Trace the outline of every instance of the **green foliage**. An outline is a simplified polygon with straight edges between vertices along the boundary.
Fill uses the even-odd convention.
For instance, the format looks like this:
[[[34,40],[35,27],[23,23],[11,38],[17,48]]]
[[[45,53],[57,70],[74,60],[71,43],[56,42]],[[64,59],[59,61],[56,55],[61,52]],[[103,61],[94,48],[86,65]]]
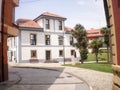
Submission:
[[[83,49],[80,51],[81,57],[82,60],[86,60],[88,56],[87,53],[88,55],[88,50],[87,49]]]
[[[96,59],[97,64],[98,62],[98,60],[99,48],[102,47],[103,43],[102,40],[95,40],[97,39],[93,40],[90,44],[91,49],[92,47],[92,53],[95,53]]]
[[[101,27],[101,32],[104,36],[104,42],[107,46],[107,51],[108,63],[109,61],[109,48],[110,42],[109,41],[110,37],[109,39],[110,31],[107,27],[103,27],[102,29]]]
[[[104,28],[101,28],[101,32],[104,36],[104,42],[109,48],[109,39],[110,29],[109,31],[106,27],[102,27]]]
[[[87,34],[85,29],[81,24],[77,24],[74,28],[75,29],[71,30],[72,35],[76,40],[77,42],[73,44],[73,46],[79,49],[81,57],[81,62],[83,63],[84,60],[87,59],[87,54],[88,52],[86,48],[87,48]]]

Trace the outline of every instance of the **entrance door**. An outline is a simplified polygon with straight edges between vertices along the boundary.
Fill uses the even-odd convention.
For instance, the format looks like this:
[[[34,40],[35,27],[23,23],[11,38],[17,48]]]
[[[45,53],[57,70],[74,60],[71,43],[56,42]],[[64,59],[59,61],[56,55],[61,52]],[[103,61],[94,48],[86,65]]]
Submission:
[[[46,60],[49,61],[50,61],[51,57],[51,52],[52,51],[48,50],[46,52]]]

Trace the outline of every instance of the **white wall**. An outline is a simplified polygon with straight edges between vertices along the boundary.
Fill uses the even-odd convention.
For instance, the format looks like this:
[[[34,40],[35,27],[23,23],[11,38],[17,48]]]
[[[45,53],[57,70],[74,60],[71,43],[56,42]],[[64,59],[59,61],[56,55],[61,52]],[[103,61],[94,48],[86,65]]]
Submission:
[[[29,31],[22,31],[21,34],[21,38],[22,36],[21,41],[21,46],[22,44],[21,52],[22,56],[21,54],[22,58],[21,59],[26,62],[27,61],[31,58],[31,50],[36,50],[37,52],[37,59],[41,60],[42,63],[44,59],[45,61],[46,56],[45,58],[45,52],[46,50],[50,50],[51,52],[51,57],[52,61],[54,59],[61,58],[59,55],[59,50],[63,50],[63,46],[59,46],[58,43],[59,45],[58,40],[58,36],[60,35],[64,35],[60,33],[61,34],[55,33],[47,33],[43,32]],[[70,45],[70,36],[72,35],[68,34],[65,34],[65,38],[64,36],[65,42],[65,58],[71,58],[71,50],[75,50],[75,48],[71,46]],[[33,33],[37,35],[37,45],[34,46],[30,45],[30,34]],[[45,35],[50,35],[51,37],[51,45],[49,46],[45,45]]]
[[[51,52],[51,58],[52,60],[61,58],[61,56],[59,56],[59,50],[63,50],[64,49],[65,51],[65,58],[71,58],[71,50],[75,50],[75,48],[71,46],[70,45],[70,38],[71,34],[65,34],[65,35],[63,34],[64,30],[64,21],[62,21],[63,26],[63,30],[59,30],[59,29],[58,25],[59,21],[60,20],[50,19],[50,30],[45,29],[45,19],[40,19],[37,23],[43,28],[44,28],[43,32],[38,31],[34,30],[36,31],[31,30],[33,31],[27,30],[21,30],[19,35],[19,39],[15,39],[20,41],[18,41],[18,46],[16,50],[18,51],[17,56],[19,60],[17,61],[22,62],[29,62],[29,61],[31,58],[31,50],[36,50],[37,52],[37,58],[40,62],[44,62],[45,58],[46,60],[46,56],[45,54],[46,50],[50,50]],[[30,45],[30,34],[36,34],[37,41],[36,45]],[[64,48],[63,46],[63,45],[59,45],[59,43],[58,39],[59,35],[64,35]],[[50,35],[51,45],[45,45],[45,35]]]

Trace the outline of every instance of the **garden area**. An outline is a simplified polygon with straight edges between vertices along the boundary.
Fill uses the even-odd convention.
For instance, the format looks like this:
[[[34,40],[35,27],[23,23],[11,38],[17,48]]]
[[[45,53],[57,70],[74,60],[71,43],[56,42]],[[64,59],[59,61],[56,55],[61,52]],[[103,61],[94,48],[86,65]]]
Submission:
[[[96,63],[96,61],[95,54],[89,53],[88,55],[88,59],[84,61],[84,64],[78,64],[74,65],[70,64],[66,64],[65,66],[68,66],[82,68],[89,69],[98,71],[110,73],[113,73],[112,68],[112,64],[107,62],[107,53],[102,53],[98,55],[99,61],[98,59],[98,63]]]

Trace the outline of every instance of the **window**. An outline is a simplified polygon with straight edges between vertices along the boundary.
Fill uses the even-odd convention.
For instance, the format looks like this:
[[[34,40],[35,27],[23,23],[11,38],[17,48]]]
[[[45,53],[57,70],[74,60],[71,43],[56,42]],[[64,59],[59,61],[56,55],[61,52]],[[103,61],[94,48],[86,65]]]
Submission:
[[[48,19],[46,19],[46,29],[50,29],[50,20]]]
[[[63,36],[59,36],[58,38],[59,42],[59,45],[63,45]]]
[[[35,50],[31,50],[31,58],[36,58],[37,56],[37,51]]]
[[[62,21],[59,21],[59,30],[62,30]]]
[[[72,36],[70,36],[70,45],[73,45],[74,41],[74,40]]]
[[[63,56],[63,50],[59,50],[59,56]]]
[[[36,34],[31,34],[30,37],[30,44],[32,45],[36,45]]]
[[[50,35],[45,35],[45,43],[46,45],[50,45]]]
[[[74,55],[75,50],[71,50],[71,55]]]

